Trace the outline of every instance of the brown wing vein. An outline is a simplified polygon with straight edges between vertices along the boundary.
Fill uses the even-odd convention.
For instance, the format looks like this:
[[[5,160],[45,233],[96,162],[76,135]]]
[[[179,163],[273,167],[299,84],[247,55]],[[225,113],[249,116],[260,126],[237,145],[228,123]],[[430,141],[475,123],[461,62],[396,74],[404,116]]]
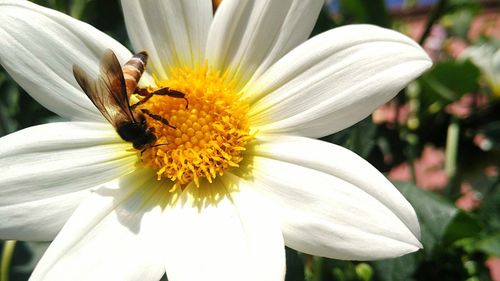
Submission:
[[[123,122],[135,121],[132,113],[130,109],[126,89],[125,82],[120,64],[115,55],[111,50],[106,50],[101,60],[99,77],[95,80],[89,77],[86,72],[77,65],[74,65],[73,70],[74,75],[78,83],[89,98],[107,120],[116,128]]]

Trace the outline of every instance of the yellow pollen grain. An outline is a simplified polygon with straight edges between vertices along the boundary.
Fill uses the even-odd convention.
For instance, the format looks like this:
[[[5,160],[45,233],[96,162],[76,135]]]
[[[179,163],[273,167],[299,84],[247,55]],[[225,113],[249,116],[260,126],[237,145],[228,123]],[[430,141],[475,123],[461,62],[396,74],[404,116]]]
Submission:
[[[241,153],[252,138],[250,134],[247,115],[248,111],[248,104],[242,101],[232,82],[226,80],[224,76],[206,66],[193,69],[183,68],[172,69],[169,80],[155,81],[159,89],[166,87],[184,93],[188,101],[188,108],[185,99],[156,95],[139,107],[168,120],[176,129],[167,126],[147,116],[148,126],[153,128],[157,139],[155,145],[146,149],[141,156],[142,164],[155,170],[159,181],[166,178],[175,182],[174,188],[194,182],[198,185],[200,178],[205,178],[211,183],[216,176],[223,175],[227,169],[238,166],[242,159]],[[149,93],[157,89],[148,89]]]

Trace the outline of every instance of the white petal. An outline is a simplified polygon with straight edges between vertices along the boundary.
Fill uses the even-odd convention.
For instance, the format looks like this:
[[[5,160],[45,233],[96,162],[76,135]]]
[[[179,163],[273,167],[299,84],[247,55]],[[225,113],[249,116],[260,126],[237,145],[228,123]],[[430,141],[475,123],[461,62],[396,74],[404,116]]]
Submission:
[[[162,240],[161,221],[162,208],[160,203],[165,199],[166,190],[158,186],[158,182],[154,178],[154,174],[147,170],[142,170],[126,176],[94,192],[89,199],[84,201],[78,208],[50,246],[35,269],[30,279],[31,281],[40,280],[60,281],[73,280],[118,280],[122,281],[129,280],[159,280],[164,273]]]
[[[487,79],[491,82],[493,86],[497,85],[496,87],[500,89],[500,72],[500,47],[493,44],[481,44],[483,45],[471,46],[464,50],[460,55],[460,59],[465,59],[469,58],[472,62],[478,66],[485,75]]]
[[[256,81],[247,94],[254,102],[250,112],[250,119],[256,130],[265,133],[281,133],[315,137],[321,137],[338,131],[354,124],[367,116],[376,108],[393,97],[413,79],[418,76],[431,65],[431,61],[422,49],[413,41],[400,33],[390,30],[368,25],[352,25],[334,29],[312,38],[289,53],[274,65]]]
[[[0,2],[0,63],[20,86],[24,88],[34,99],[50,110],[63,117],[89,121],[103,121],[102,116],[82,91],[73,76],[72,69],[73,64],[77,64],[86,69],[91,73],[96,74],[102,52],[107,48],[111,48],[122,61],[130,58],[131,54],[126,48],[112,38],[89,25],[63,14],[34,4],[27,1],[7,1]]]
[[[40,200],[36,200],[22,203],[4,206],[0,206],[0,239],[7,240],[50,241],[54,239],[57,234],[79,204],[83,198],[89,194],[88,190],[75,192]]]
[[[219,182],[198,188],[192,185],[186,189],[176,203],[174,208],[166,210],[165,219],[168,237],[166,269],[167,275],[170,281],[189,280],[216,280],[220,281],[247,280],[273,281],[278,280],[284,280],[285,268],[285,256],[283,238],[278,224],[269,213],[266,202],[255,196],[250,187],[233,175],[228,174]],[[210,199],[200,200],[199,194],[205,190],[213,195]]]
[[[134,170],[137,159],[136,153],[130,151],[131,145],[121,140],[109,124],[97,123],[71,122],[62,123],[52,123],[28,128],[0,138],[0,206],[4,206],[49,198],[89,188],[109,181]]]
[[[309,254],[339,259],[369,260],[394,257],[418,250],[421,245],[418,239],[420,233],[419,224],[414,210],[407,201],[387,179],[365,160],[344,148],[324,142],[300,137],[283,137],[263,138],[267,141],[255,146],[253,162],[255,183],[259,191],[275,201],[275,209],[281,214],[283,232],[287,246]]]
[[[214,66],[222,72],[229,69],[237,78],[242,86],[253,76],[257,77],[279,58],[305,40],[310,34],[324,1],[320,0],[291,0],[269,1],[265,0],[246,1],[224,0],[218,9],[208,37],[207,50],[207,57]]]
[[[192,0],[188,1],[178,0],[165,1],[161,0],[151,1],[121,0],[128,33],[135,50],[145,50],[149,53],[152,72],[160,79],[164,79],[168,77],[169,68],[177,66],[194,66],[203,63],[206,40],[208,32],[212,19],[212,6],[210,0]]]

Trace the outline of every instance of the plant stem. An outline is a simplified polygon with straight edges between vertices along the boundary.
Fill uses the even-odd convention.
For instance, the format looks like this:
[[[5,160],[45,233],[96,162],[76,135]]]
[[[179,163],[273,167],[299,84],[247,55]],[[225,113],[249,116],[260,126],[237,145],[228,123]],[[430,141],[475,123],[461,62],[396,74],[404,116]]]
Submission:
[[[321,281],[323,280],[322,276],[323,258],[321,257],[316,257],[316,255],[313,259],[314,263],[314,276],[313,281]]]
[[[459,184],[456,177],[457,173],[457,167],[458,153],[460,130],[459,120],[455,117],[453,117],[448,127],[447,134],[446,144],[445,159],[445,171],[448,176],[449,180],[449,184],[448,193],[451,196],[457,196],[459,193]]]
[[[16,244],[17,241],[13,240],[8,240],[4,242],[4,247],[2,253],[2,258],[0,264],[0,281],[9,281],[9,271]]]
[[[432,10],[431,14],[428,19],[425,26],[424,31],[421,36],[418,43],[422,45],[430,34],[432,27],[436,21],[440,18],[445,11],[448,4],[448,0],[439,0],[439,1],[434,7]]]
[[[86,8],[88,4],[89,0],[75,0],[77,1],[73,1],[69,8],[70,14],[73,17],[77,19],[82,19],[83,16]]]
[[[445,170],[450,179],[456,175],[457,160],[458,152],[459,138],[460,130],[460,126],[458,120],[454,117],[448,127],[446,143]]]
[[[409,170],[410,170],[411,182],[416,185],[417,185],[417,178],[415,165],[416,155],[416,149],[414,145],[410,145],[409,150],[408,162]]]
[[[307,255],[306,258],[305,279],[307,281],[321,281],[323,280],[322,276],[323,258],[314,256]]]

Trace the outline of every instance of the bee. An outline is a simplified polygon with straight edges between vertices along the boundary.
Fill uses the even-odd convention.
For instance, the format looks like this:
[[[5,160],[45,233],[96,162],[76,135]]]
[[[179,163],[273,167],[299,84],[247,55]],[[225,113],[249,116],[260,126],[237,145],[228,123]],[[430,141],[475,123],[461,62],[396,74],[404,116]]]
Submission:
[[[187,100],[184,93],[170,89],[166,87],[150,93],[144,94],[144,91],[137,91],[137,85],[146,67],[148,56],[145,51],[135,54],[122,68],[116,56],[111,49],[107,49],[102,56],[100,63],[100,72],[96,80],[92,78],[78,65],[73,65],[73,73],[76,80],[84,92],[109,123],[113,126],[120,137],[127,142],[132,142],[134,148],[138,150],[144,150],[153,146],[156,142],[157,138],[154,132],[154,128],[147,125],[145,114],[167,126],[176,129],[167,120],[161,116],[152,113],[146,109],[136,110],[137,106],[144,103],[154,95],[164,95]],[[136,91],[143,93],[144,98],[134,105],[130,105],[130,98]]]

